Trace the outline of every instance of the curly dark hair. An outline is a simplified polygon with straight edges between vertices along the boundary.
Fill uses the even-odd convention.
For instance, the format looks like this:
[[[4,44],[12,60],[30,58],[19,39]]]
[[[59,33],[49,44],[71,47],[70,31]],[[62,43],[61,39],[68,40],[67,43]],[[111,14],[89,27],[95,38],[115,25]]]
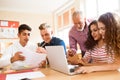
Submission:
[[[97,22],[98,21],[94,20],[89,24],[88,29],[88,35],[87,39],[85,43],[85,46],[87,50],[92,50],[94,47],[98,42],[99,41],[94,40],[91,34],[91,29],[90,31],[91,25],[95,25],[98,26],[97,23]]]
[[[119,26],[120,28],[120,23],[118,23],[118,19],[119,21],[120,19],[119,15],[118,17],[117,14],[109,12],[108,12],[104,14],[103,14],[99,17],[98,22],[100,22],[104,24],[105,26],[105,31],[106,29],[105,34],[105,38],[106,48],[108,53],[112,53],[112,50],[114,52],[116,56],[120,55],[120,48],[116,45],[119,45],[120,43],[118,43],[118,38],[117,40],[119,33],[118,35]]]

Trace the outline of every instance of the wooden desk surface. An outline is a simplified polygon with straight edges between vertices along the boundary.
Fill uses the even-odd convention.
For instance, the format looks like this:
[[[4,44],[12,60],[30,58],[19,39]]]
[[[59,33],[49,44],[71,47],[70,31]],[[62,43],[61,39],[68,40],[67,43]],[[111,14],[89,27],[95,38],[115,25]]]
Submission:
[[[95,72],[87,74],[83,74],[73,75],[72,76],[56,71],[49,68],[43,68],[45,69],[41,69],[39,70],[45,74],[45,77],[41,78],[33,79],[34,80],[120,80],[120,72],[116,71],[111,71],[99,72]]]

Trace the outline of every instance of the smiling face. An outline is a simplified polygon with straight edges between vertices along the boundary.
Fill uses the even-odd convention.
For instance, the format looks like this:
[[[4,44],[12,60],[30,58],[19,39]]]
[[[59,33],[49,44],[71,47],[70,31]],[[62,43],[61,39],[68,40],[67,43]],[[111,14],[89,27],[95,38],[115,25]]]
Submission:
[[[91,34],[94,40],[98,40],[101,39],[101,35],[100,35],[97,25],[93,24],[90,26],[90,28]]]
[[[45,42],[45,43],[49,43],[51,41],[52,37],[52,31],[46,28],[41,30],[40,29],[40,34],[42,38]]]
[[[73,17],[73,22],[77,29],[79,30],[83,30],[83,29],[85,25],[85,19],[81,16],[83,15],[78,14]]]
[[[32,32],[28,30],[25,30],[21,31],[19,34],[18,32],[18,36],[20,40],[20,44],[23,46],[25,46],[29,40],[30,36],[30,32]]]
[[[101,34],[103,39],[105,38],[105,33],[106,29],[105,31],[105,25],[101,22],[98,21],[98,25],[99,33]]]

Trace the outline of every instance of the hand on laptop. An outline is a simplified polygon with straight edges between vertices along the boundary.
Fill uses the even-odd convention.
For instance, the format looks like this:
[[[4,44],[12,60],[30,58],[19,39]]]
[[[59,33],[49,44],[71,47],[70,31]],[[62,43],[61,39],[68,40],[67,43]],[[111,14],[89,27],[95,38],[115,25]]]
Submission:
[[[21,55],[23,53],[21,52],[16,52],[15,54],[11,59],[11,63],[12,63],[19,60],[22,61],[26,60],[25,59],[25,57]]]
[[[75,73],[89,73],[93,72],[95,68],[93,67],[95,66],[83,66],[76,68]]]

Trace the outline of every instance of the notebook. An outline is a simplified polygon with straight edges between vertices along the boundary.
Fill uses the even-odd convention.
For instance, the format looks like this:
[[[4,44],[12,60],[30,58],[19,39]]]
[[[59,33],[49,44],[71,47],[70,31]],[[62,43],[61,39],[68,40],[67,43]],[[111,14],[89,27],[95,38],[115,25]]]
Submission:
[[[78,65],[68,65],[67,59],[65,53],[63,46],[46,46],[47,53],[49,64],[51,69],[61,72],[65,73],[69,75],[77,74],[74,72],[74,71],[77,66],[78,68]]]

